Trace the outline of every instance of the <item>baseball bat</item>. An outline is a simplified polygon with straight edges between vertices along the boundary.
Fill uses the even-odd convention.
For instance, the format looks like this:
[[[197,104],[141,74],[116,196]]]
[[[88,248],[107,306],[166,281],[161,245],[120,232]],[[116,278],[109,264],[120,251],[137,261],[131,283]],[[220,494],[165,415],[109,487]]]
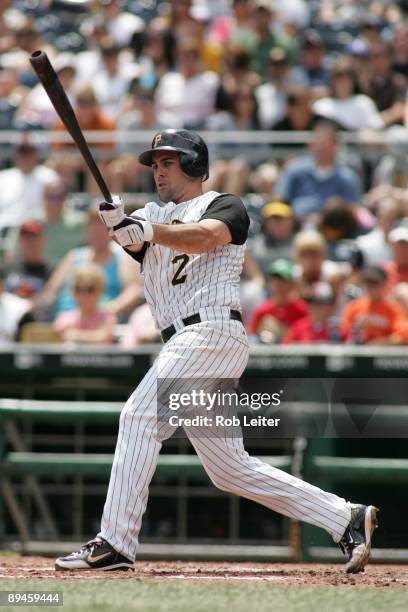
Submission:
[[[112,196],[96,163],[85,139],[71,104],[53,67],[46,53],[40,50],[34,52],[30,58],[30,62],[45,90],[55,110],[65,126],[74,141],[93,176],[97,183],[106,202],[112,202]]]

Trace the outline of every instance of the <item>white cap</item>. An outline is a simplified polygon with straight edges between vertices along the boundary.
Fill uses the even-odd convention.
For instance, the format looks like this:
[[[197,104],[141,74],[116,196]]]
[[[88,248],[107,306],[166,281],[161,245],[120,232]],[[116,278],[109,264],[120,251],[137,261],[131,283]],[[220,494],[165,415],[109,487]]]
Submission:
[[[392,230],[389,235],[389,240],[391,243],[404,242],[408,242],[408,226],[406,225],[402,225]]]

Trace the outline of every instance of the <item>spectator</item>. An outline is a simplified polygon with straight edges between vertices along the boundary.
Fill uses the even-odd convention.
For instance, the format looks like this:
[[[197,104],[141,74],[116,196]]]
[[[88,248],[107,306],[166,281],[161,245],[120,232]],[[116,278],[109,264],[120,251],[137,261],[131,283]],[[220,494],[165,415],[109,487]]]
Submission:
[[[160,337],[153,318],[150,307],[146,302],[135,309],[128,322],[126,334],[123,335],[120,344],[123,349],[129,349],[137,347],[145,343],[158,341]]]
[[[328,124],[320,123],[314,129],[310,148],[311,156],[296,158],[288,162],[284,169],[276,189],[276,195],[291,203],[296,214],[302,218],[321,212],[327,199],[332,196],[339,196],[352,203],[357,202],[359,198],[359,186],[357,177],[350,169],[337,163],[338,141],[335,129]]]
[[[261,230],[251,237],[248,243],[248,255],[255,260],[256,265],[260,268],[265,278],[267,277],[269,267],[274,260],[280,258],[291,259],[293,252],[293,242],[295,233],[298,228],[298,223],[294,216],[292,208],[285,203],[277,200],[273,200],[262,208],[261,214],[262,222]]]
[[[319,226],[319,230],[325,239],[327,244],[328,259],[337,262],[348,262],[355,249],[353,239],[357,236],[359,229],[357,218],[355,212],[348,202],[338,196],[333,196],[327,200],[323,210]]]
[[[31,128],[46,129],[53,129],[58,120],[58,116],[41,82],[37,83],[29,92],[25,97],[20,105],[16,115],[15,122],[19,128],[27,129]],[[60,80],[64,90],[72,105],[75,99],[74,92],[74,80],[76,75],[75,64],[75,56],[70,53],[62,53],[57,56],[53,62],[53,66]]]
[[[64,182],[60,179],[47,185],[44,191],[44,205],[46,217],[45,224],[45,258],[50,267],[54,269],[68,251],[74,248],[85,245],[86,241],[85,233],[86,215],[83,211],[77,210],[68,204],[67,199],[67,190]]]
[[[44,249],[46,241],[46,237],[43,224],[35,220],[31,220],[24,223],[19,230],[19,238],[17,248],[17,257],[9,266],[9,273],[7,277],[6,285],[7,291],[23,298],[30,299],[42,291],[51,273],[51,269],[46,259]]]
[[[405,322],[400,334],[401,342],[403,344],[408,344],[408,283],[400,283],[395,286],[392,292],[390,297],[401,305],[404,311],[405,317]]]
[[[6,268],[0,262],[0,310],[1,314],[0,319],[0,346],[4,346],[18,339],[22,328],[25,323],[32,321],[32,317],[30,313],[30,302],[22,298],[12,294],[5,290],[5,283],[7,275]]]
[[[296,235],[294,242],[294,258],[298,266],[297,271],[297,283],[301,293],[309,290],[310,286],[319,281],[330,282],[341,274],[342,269],[340,265],[327,259],[327,243],[321,234],[315,230],[303,230]]]
[[[408,78],[408,20],[395,24],[394,31],[394,35],[392,40],[393,50],[393,68],[395,73],[399,73]]]
[[[327,63],[327,51],[324,43],[318,31],[311,29],[307,29],[302,38],[302,45],[300,65],[294,69],[295,82],[309,89],[313,89],[316,93],[323,92],[325,93],[330,82],[330,72]]]
[[[362,255],[363,261],[365,266],[383,266],[392,259],[392,250],[389,241],[389,234],[402,215],[401,204],[397,199],[388,196],[381,199],[377,206],[377,225],[368,233],[358,237],[356,243]]]
[[[393,71],[393,53],[392,46],[384,41],[370,45],[370,64],[372,72],[371,77],[368,82],[366,89],[363,90],[374,102],[379,111],[383,122],[386,126],[398,123],[403,123],[404,107],[405,96],[408,83],[406,77]]]
[[[103,113],[113,121],[116,121],[122,109],[123,100],[128,92],[130,87],[131,79],[132,74],[122,66],[120,65],[119,60],[120,47],[116,45],[113,39],[109,37],[104,37],[101,41],[100,45],[102,61],[102,68],[95,76],[92,81],[93,88],[97,99]]]
[[[259,117],[262,129],[270,129],[279,121],[285,117],[287,110],[287,89],[293,82],[291,79],[292,71],[288,59],[287,52],[281,48],[272,48],[269,54],[269,58],[266,81],[256,88],[256,96],[258,100],[259,108]]]
[[[95,264],[85,264],[75,271],[73,277],[73,292],[79,309],[66,311],[58,316],[54,323],[55,328],[66,342],[94,344],[112,343],[114,338],[114,327],[116,323],[116,315],[111,312],[102,309],[99,304],[101,298],[106,288],[106,279],[103,269]]]
[[[212,156],[217,160],[212,166],[209,179],[206,184],[206,189],[232,193],[241,195],[247,187],[250,169],[255,167],[269,157],[269,146],[255,143],[246,145],[220,145],[213,147]],[[208,128],[216,131],[227,130],[237,131],[244,130],[254,130],[259,129],[258,110],[257,100],[250,85],[242,82],[238,87],[231,101],[231,113],[221,112],[209,118],[207,124]]]
[[[0,210],[0,234],[8,228],[16,228],[29,219],[34,218],[41,220],[45,218],[43,199],[44,191],[47,185],[58,180],[58,174],[53,170],[39,163],[39,154],[37,148],[29,142],[23,142],[14,149],[14,166],[8,169],[0,171],[0,191],[1,195]]]
[[[252,54],[255,50],[257,41],[253,25],[253,5],[252,0],[233,0],[232,5],[232,14],[222,16],[215,20],[209,33],[209,38],[219,43],[225,47],[230,43],[245,46]]]
[[[248,329],[249,334],[258,334],[263,342],[280,342],[287,332],[289,327],[307,315],[307,306],[305,302],[299,298],[295,283],[293,263],[286,259],[278,259],[270,265],[268,270],[269,276],[269,284],[272,297],[260,305],[255,311]]]
[[[393,126],[387,130],[385,139],[387,152],[381,158],[375,169],[373,179],[373,186],[387,185],[403,189],[408,189],[408,168],[407,164],[408,148],[408,129],[401,126]]]
[[[157,116],[160,123],[171,125],[175,127],[184,127],[192,129],[201,127],[209,115],[214,111],[216,91],[219,85],[219,78],[215,72],[203,70],[200,55],[200,50],[195,39],[181,41],[177,48],[177,64],[175,72],[169,72],[163,75],[156,90],[155,99],[157,110]]]
[[[149,25],[146,37],[139,60],[140,62],[140,74],[139,83],[140,87],[148,90],[152,90],[166,73],[170,72],[174,65],[175,61],[175,55],[174,50],[175,42],[174,35],[161,20],[153,20]]]
[[[274,130],[281,131],[304,131],[313,129],[317,122],[317,118],[312,109],[311,96],[310,90],[301,85],[293,85],[288,88],[287,93],[287,112],[284,118],[277,122],[274,126]],[[299,146],[295,142],[294,146]]]
[[[116,124],[102,110],[97,100],[93,87],[89,85],[78,86],[76,93],[76,105],[75,110],[79,124],[82,130],[91,131],[111,131],[115,130]],[[79,173],[85,173],[88,180],[88,191],[95,193],[99,191],[93,178],[90,174],[81,156],[75,153],[68,154],[51,157],[49,162],[66,180],[70,187],[74,187],[77,181]],[[108,142],[99,142],[93,146],[95,149],[108,151],[113,149],[113,141]],[[102,173],[106,172],[110,156],[108,155],[99,161],[99,163]],[[72,150],[74,145],[70,142],[63,144],[61,143],[54,146],[58,149]],[[65,128],[62,122],[58,122],[54,129],[64,132]]]
[[[108,32],[118,47],[122,48],[131,46],[135,36],[143,32],[145,24],[142,18],[132,13],[125,10],[123,4],[122,0],[104,0],[102,7],[104,11],[104,23],[106,23]]]
[[[404,283],[408,282],[408,223],[404,223],[401,225],[393,229],[389,234],[388,238],[392,249],[393,255],[393,259],[384,266],[388,277],[387,289],[389,290],[399,283]]]
[[[14,126],[15,116],[23,98],[26,93],[23,88],[19,87],[17,72],[11,68],[0,70],[0,129],[10,129],[10,127]]]
[[[229,45],[225,51],[224,62],[225,60],[225,68],[221,76],[220,86],[217,93],[216,102],[216,108],[219,110],[229,110],[233,99],[240,85],[247,84],[252,88],[259,86],[261,81],[259,75],[251,69],[251,55],[246,46],[234,45]]]
[[[271,4],[268,0],[255,0],[253,13],[254,23],[254,29],[256,36],[256,46],[253,54],[255,69],[263,80],[267,75],[269,58],[270,51],[274,48],[282,48],[286,53],[290,64],[295,63],[297,52],[296,45],[294,39],[290,37],[283,31],[277,32],[274,26],[274,13]]]
[[[74,249],[68,252],[53,272],[41,295],[35,300],[34,304],[37,308],[55,304],[55,313],[59,314],[64,311],[74,309],[76,305],[75,297],[72,293],[72,280],[75,270],[86,263],[94,263],[100,265],[104,270],[107,281],[102,303],[106,305],[106,309],[117,315],[125,314],[132,310],[142,298],[143,292],[141,275],[138,271],[137,264],[121,249],[115,243],[111,241],[106,229],[100,220],[96,210],[92,209],[89,212],[86,230],[87,246]]]
[[[341,58],[334,65],[331,72],[331,96],[321,98],[315,101],[312,107],[314,113],[322,118],[335,122],[339,127],[349,130],[354,130],[366,128],[377,129],[382,129],[384,126],[384,122],[372,99],[365,95],[356,93],[358,85],[357,76],[349,61],[345,58]]]
[[[364,293],[362,297],[352,301],[346,306],[343,316],[343,330],[352,329],[352,342],[359,344],[399,344],[405,327],[405,315],[402,306],[393,300],[386,298],[386,274],[382,268],[376,267],[369,267],[362,271],[362,277]]]
[[[283,340],[283,344],[301,343],[302,344],[336,342],[334,343],[344,342],[349,335],[349,330],[345,326],[342,331],[338,325],[337,321],[333,319],[335,304],[335,295],[333,289],[328,283],[322,282],[317,282],[312,285],[304,292],[303,296],[308,306],[308,314],[304,317],[293,324],[287,333]]]

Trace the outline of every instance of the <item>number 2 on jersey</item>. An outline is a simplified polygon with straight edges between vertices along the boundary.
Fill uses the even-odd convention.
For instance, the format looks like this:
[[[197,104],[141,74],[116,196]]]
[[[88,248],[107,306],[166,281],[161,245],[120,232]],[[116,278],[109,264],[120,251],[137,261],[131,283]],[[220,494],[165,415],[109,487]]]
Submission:
[[[183,273],[183,271],[189,261],[189,256],[186,254],[181,254],[176,256],[172,259],[172,263],[175,264],[180,263],[173,277],[171,282],[173,286],[185,283],[187,278],[187,274]]]

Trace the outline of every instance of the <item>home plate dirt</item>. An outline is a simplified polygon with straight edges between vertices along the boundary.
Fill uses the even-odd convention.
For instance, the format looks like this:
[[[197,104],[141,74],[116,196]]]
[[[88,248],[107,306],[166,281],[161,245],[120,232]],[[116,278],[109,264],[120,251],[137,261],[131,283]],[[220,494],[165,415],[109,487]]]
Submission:
[[[54,571],[53,559],[44,557],[14,556],[0,557],[0,578],[40,578],[70,580],[105,580],[109,579],[132,580],[145,579],[155,581],[174,581],[237,582],[241,581],[259,583],[268,582],[281,585],[315,586],[320,585],[390,588],[408,588],[408,565],[368,565],[364,573],[356,575],[347,575],[342,572],[342,565],[271,563],[252,563],[164,561],[138,561],[135,565],[135,571],[119,572],[87,571],[80,572],[68,571]]]

